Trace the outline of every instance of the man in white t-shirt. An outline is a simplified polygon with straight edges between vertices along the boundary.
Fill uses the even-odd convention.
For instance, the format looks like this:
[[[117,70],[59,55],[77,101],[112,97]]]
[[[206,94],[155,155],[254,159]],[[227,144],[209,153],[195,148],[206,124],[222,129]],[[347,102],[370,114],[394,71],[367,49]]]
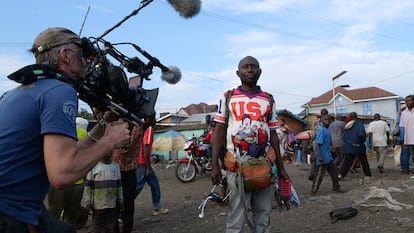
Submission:
[[[259,63],[255,57],[247,56],[239,62],[238,69],[236,73],[241,81],[241,85],[234,89],[229,97],[229,101],[227,101],[227,92],[222,95],[219,104],[219,108],[215,116],[216,127],[214,131],[214,141],[212,149],[212,172],[211,176],[213,185],[222,182],[221,169],[219,165],[219,157],[224,148],[222,142],[226,139],[226,155],[224,161],[226,168],[226,172],[227,186],[230,193],[229,200],[229,205],[226,224],[226,233],[245,232],[245,224],[250,222],[247,216],[246,199],[251,201],[251,211],[253,218],[252,224],[248,224],[254,232],[269,232],[271,205],[274,190],[272,186],[254,191],[239,190],[237,184],[239,176],[239,171],[240,163],[249,159],[256,158],[266,158],[270,146],[275,152],[275,161],[277,168],[277,174],[280,179],[289,179],[283,165],[283,161],[280,154],[279,141],[276,132],[277,122],[276,108],[274,102],[271,106],[269,102],[270,94],[262,90],[257,84],[261,71]],[[231,167],[225,161],[234,161]]]
[[[369,123],[368,130],[369,139],[371,150],[371,151],[376,153],[377,165],[378,171],[383,174],[384,168],[384,161],[387,151],[387,147],[389,143],[389,135],[390,129],[387,123],[384,121],[380,119],[380,114],[376,113],[375,115],[374,113],[374,119],[373,121]]]
[[[414,158],[414,95],[409,95],[405,97],[405,102],[407,107],[401,114],[400,122],[399,126],[404,128],[404,147],[409,149],[411,158]]]

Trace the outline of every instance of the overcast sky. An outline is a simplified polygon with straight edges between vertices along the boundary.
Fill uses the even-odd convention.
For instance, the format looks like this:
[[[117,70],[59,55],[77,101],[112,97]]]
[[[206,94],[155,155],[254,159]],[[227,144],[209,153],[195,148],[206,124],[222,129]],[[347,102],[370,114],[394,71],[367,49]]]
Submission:
[[[376,86],[403,97],[413,92],[414,60],[414,0],[332,0],[203,0],[201,12],[193,18],[184,19],[164,0],[155,0],[127,21],[103,38],[113,43],[130,42],[138,45],[167,66],[172,65],[179,67],[182,73],[182,80],[174,86],[160,80],[160,71],[155,67],[151,80],[144,83],[144,88],[160,88],[156,106],[157,112],[173,112],[192,103],[216,104],[221,94],[240,83],[235,73],[239,60],[248,54],[256,57],[261,64],[262,74],[259,83],[263,90],[274,93],[277,109],[286,109],[298,114],[302,110],[301,106],[312,98],[332,89],[332,77],[344,70],[349,71],[335,81],[335,86],[349,84],[351,89]],[[48,27],[62,26],[79,33],[88,8],[90,11],[83,27],[81,36],[98,37],[139,7],[140,1],[101,1],[86,0],[78,1],[38,1],[6,0],[2,2],[0,18],[2,25],[0,46],[0,94],[17,85],[5,77],[22,66],[31,64],[34,60],[28,50],[37,34]],[[125,46],[120,48],[128,56],[142,56],[137,52]]]

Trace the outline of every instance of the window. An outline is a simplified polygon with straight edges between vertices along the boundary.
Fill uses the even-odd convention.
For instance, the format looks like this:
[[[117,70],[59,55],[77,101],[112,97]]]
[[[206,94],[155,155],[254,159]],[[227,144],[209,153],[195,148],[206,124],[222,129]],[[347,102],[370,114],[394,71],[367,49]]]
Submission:
[[[338,113],[344,114],[347,113],[347,110],[345,106],[338,106],[336,110],[337,114]]]
[[[343,106],[344,99],[343,98],[340,94],[337,98],[338,106],[336,108],[336,113],[338,113],[342,114],[347,113],[347,110],[345,106]]]
[[[372,106],[371,102],[367,102],[363,103],[363,115],[372,115]]]

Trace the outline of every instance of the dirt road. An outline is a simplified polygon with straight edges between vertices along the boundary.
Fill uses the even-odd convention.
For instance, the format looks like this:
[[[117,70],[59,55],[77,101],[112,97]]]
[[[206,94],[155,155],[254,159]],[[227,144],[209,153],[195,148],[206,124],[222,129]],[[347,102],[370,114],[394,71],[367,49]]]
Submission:
[[[329,176],[325,176],[319,193],[314,196],[310,195],[311,182],[307,178],[310,166],[306,164],[298,166],[291,164],[285,164],[286,168],[292,180],[301,201],[302,207],[280,212],[276,209],[273,210],[271,220],[271,232],[333,232],[338,233],[361,232],[367,233],[390,232],[394,233],[405,232],[414,232],[414,188],[414,175],[400,175],[398,166],[394,166],[394,159],[388,158],[385,165],[385,171],[382,175],[375,170],[375,159],[369,160],[374,179],[364,181],[361,169],[356,173],[350,173],[340,184],[348,192],[341,194],[334,194]],[[212,187],[209,176],[198,176],[193,182],[184,184],[177,180],[175,176],[175,164],[155,164],[154,168],[159,178],[162,192],[162,205],[170,210],[168,214],[157,216],[151,216],[152,211],[151,196],[149,186],[145,187],[143,191],[136,201],[134,232],[149,233],[195,232],[200,233],[225,232],[225,222],[227,206],[225,206],[210,202],[206,205],[204,218],[198,218],[200,211],[198,207],[204,198],[202,193],[208,193]],[[350,219],[332,223],[329,213],[333,209],[349,206],[356,207],[359,211],[358,215]],[[78,232],[87,232],[87,225]]]

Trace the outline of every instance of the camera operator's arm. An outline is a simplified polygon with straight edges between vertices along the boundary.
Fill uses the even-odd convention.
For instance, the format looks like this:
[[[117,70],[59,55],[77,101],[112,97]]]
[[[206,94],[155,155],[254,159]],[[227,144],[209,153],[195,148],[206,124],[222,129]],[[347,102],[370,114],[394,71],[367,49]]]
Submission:
[[[50,183],[57,188],[61,188],[72,185],[79,179],[85,176],[89,170],[93,168],[100,159],[107,153],[114,148],[127,144],[130,136],[127,123],[116,122],[106,123],[106,129],[101,138],[98,134],[100,130],[98,125],[90,132],[93,138],[100,139],[95,142],[88,136],[78,143],[72,138],[61,134],[46,134],[44,137],[44,155],[46,168]]]

